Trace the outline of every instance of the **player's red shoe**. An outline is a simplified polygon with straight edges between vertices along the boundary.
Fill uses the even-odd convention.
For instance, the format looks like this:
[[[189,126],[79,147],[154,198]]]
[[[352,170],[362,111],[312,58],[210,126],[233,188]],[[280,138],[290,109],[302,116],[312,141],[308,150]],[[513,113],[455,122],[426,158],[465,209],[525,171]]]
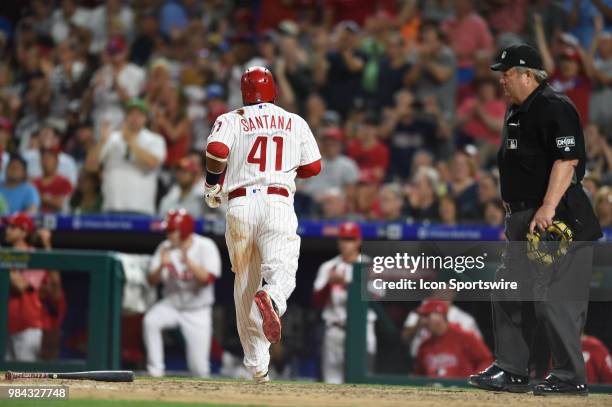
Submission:
[[[263,291],[258,291],[255,295],[254,299],[257,306],[263,319],[263,331],[269,342],[276,343],[280,341],[281,337],[281,322],[279,317],[273,306],[272,301],[267,292]]]

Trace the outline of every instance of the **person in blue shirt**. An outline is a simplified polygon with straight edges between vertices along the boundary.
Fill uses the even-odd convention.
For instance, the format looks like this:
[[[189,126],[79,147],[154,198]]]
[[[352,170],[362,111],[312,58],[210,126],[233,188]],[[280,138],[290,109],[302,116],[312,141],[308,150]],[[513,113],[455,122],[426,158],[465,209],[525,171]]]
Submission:
[[[9,160],[6,172],[6,178],[4,182],[0,183],[0,193],[4,198],[8,206],[8,211],[10,214],[18,212],[23,212],[36,213],[40,205],[40,197],[35,187],[27,181],[27,168],[25,160],[20,156],[16,155],[12,155]]]
[[[172,30],[175,29],[184,30],[187,26],[189,18],[187,10],[182,1],[174,0],[167,0],[161,8],[160,15],[160,30],[166,35],[170,35]]]
[[[564,0],[563,7],[567,14],[567,19],[572,34],[576,36],[584,48],[589,49],[595,32],[594,21],[595,16],[601,16],[604,21],[604,31],[609,32],[612,28],[612,0],[592,0],[588,1],[578,0]]]

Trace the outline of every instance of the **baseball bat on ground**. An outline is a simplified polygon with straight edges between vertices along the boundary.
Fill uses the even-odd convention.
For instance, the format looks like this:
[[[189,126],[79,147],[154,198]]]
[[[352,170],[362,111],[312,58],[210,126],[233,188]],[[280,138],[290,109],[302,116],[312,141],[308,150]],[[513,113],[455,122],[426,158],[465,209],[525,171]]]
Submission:
[[[132,382],[134,379],[134,371],[94,371],[72,372],[59,373],[35,372],[17,372],[7,371],[5,374],[5,380],[24,379],[60,379],[83,380],[90,380],[112,382]]]

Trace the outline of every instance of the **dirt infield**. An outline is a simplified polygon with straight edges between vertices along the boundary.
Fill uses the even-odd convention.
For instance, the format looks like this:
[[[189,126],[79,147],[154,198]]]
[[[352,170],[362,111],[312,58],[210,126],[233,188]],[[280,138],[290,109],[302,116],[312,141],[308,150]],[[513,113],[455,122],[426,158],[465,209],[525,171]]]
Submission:
[[[182,379],[158,379],[140,378],[132,383],[109,383],[86,381],[39,381],[21,380],[12,382],[14,384],[64,384],[70,386],[70,399],[137,400],[186,402],[199,402],[217,404],[276,406],[332,406],[374,406],[378,407],[393,406],[429,406],[433,407],[496,406],[590,406],[612,406],[612,395],[593,394],[587,398],[536,397],[530,394],[520,395],[486,392],[474,389],[454,389],[423,387],[384,386],[364,385],[328,385],[317,383],[292,382],[272,383],[257,385],[250,382]],[[11,382],[0,381],[0,384],[5,385]]]

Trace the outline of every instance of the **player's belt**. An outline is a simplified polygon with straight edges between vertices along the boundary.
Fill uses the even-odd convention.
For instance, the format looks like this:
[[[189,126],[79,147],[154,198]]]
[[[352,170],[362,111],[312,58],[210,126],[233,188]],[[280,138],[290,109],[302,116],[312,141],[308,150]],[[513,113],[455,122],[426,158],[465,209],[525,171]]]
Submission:
[[[508,214],[510,214],[530,209],[538,208],[541,204],[536,201],[513,201],[511,202],[503,202],[504,208]]]
[[[285,197],[289,197],[289,193],[287,189],[283,187],[268,186],[267,189],[267,194],[274,195],[280,195]],[[242,197],[247,195],[247,189],[243,187],[242,188],[238,188],[228,193],[228,201],[235,198]]]

